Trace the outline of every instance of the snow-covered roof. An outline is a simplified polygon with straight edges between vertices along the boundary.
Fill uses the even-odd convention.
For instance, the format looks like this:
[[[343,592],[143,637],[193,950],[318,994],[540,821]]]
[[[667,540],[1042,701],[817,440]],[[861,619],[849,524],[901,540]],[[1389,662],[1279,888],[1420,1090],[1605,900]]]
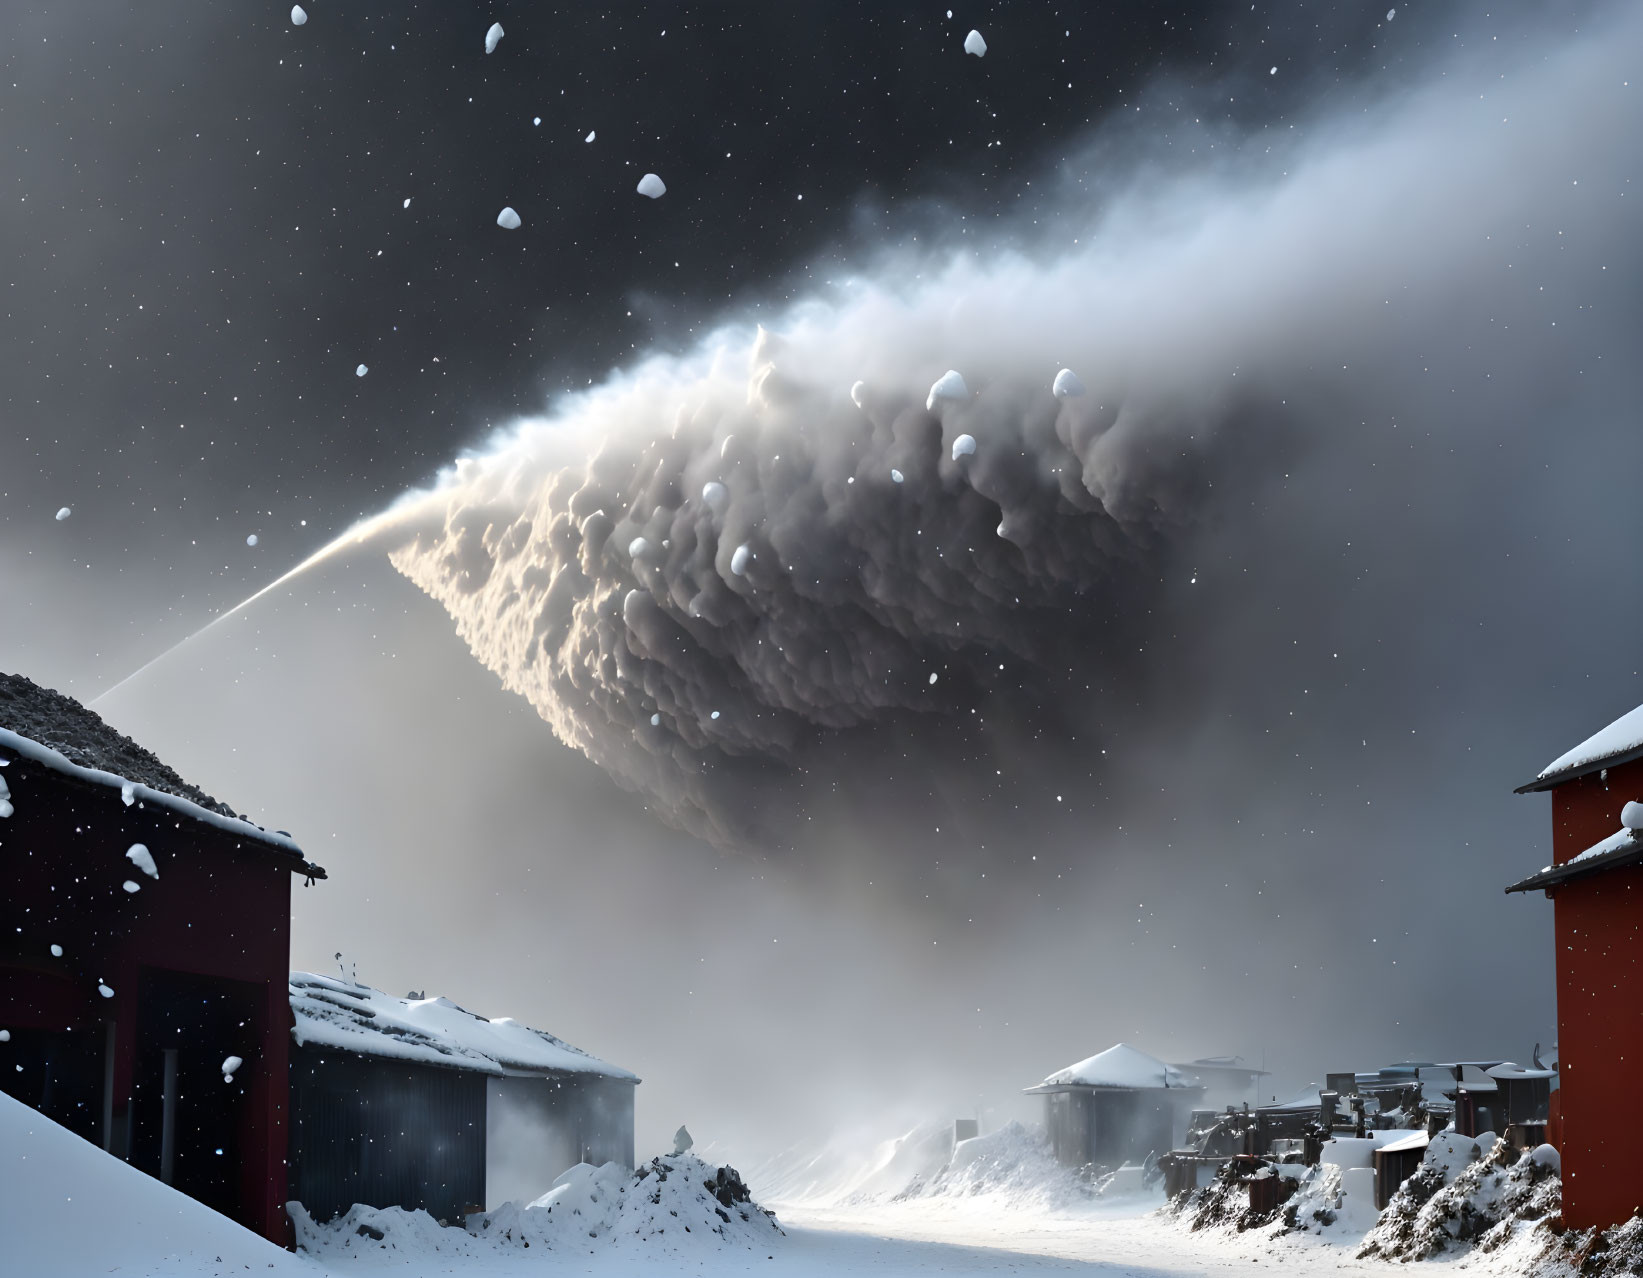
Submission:
[[[1199,1079],[1182,1070],[1127,1044],[1120,1043],[1104,1051],[1051,1074],[1035,1090],[1053,1090],[1066,1087],[1085,1087],[1130,1090],[1199,1087]]]
[[[1171,1066],[1188,1075],[1202,1071],[1234,1072],[1254,1076],[1264,1076],[1269,1072],[1251,1067],[1240,1056],[1217,1056],[1200,1058],[1184,1063],[1175,1063]]]
[[[217,827],[233,835],[262,842],[301,857],[302,850],[288,834],[268,831],[191,785],[144,748],[106,724],[99,716],[68,696],[35,685],[23,676],[0,673],[0,758],[24,758],[59,773],[120,791],[127,805],[151,804]],[[304,865],[316,878],[325,876],[318,866]]]
[[[107,724],[98,714],[67,695],[36,684],[22,675],[0,673],[0,727],[47,748],[82,768],[107,772],[189,801],[198,806],[234,818],[233,810],[184,780],[148,750]]]
[[[295,1042],[490,1074],[591,1074],[638,1083],[636,1075],[592,1056],[543,1031],[534,1030],[511,1019],[490,1019],[471,1013],[444,998],[398,998],[367,986],[312,973],[294,972],[289,977],[290,1004],[295,1023],[292,1031]]]
[[[1550,1079],[1556,1076],[1557,1071],[1550,1069],[1538,1069],[1522,1067],[1513,1062],[1505,1062],[1484,1072],[1490,1077],[1499,1080],[1523,1080]]]
[[[1563,864],[1545,866],[1538,872],[1507,887],[1507,893],[1541,890],[1596,873],[1643,863],[1643,832],[1623,828],[1595,844]]]
[[[1537,774],[1535,780],[1519,788],[1518,793],[1542,790],[1600,769],[1643,757],[1643,706],[1639,706],[1619,718],[1551,762]]]

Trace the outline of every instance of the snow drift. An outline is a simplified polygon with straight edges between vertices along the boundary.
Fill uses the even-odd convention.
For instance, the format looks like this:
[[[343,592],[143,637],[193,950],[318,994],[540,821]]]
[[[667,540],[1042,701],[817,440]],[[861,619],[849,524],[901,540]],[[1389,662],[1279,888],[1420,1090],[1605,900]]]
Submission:
[[[261,1275],[313,1275],[310,1266],[224,1216],[108,1154],[8,1095],[0,1093],[0,1250],[0,1271],[30,1278],[74,1278],[115,1272],[135,1278],[196,1278],[248,1271]]]
[[[914,1200],[989,1198],[992,1208],[1052,1211],[1093,1200],[1098,1190],[1055,1161],[1043,1129],[1012,1121],[994,1132],[955,1143],[951,1122],[927,1122],[873,1146],[847,1136],[813,1149],[787,1151],[759,1169],[753,1178],[769,1201],[808,1208],[861,1208]]]

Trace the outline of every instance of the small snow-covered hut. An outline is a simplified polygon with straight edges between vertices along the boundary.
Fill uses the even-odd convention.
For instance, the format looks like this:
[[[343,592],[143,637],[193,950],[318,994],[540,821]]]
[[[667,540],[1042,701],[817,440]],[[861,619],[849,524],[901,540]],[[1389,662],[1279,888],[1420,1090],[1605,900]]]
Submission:
[[[1205,1089],[1197,1077],[1127,1044],[1121,1043],[1054,1073],[1025,1093],[1044,1096],[1046,1126],[1057,1161],[1068,1166],[1100,1165],[1114,1168],[1174,1149],[1184,1131],[1186,1117]]]
[[[352,982],[298,971],[290,975],[290,1004],[293,1017],[291,1193],[318,1220],[328,1219],[357,1203],[422,1210],[447,1221],[506,1201],[527,1202],[547,1191],[559,1174],[580,1162],[633,1164],[635,1075],[512,1019],[486,1019],[442,998],[398,997]]]
[[[1555,1105],[1562,1166],[1562,1221],[1571,1228],[1607,1227],[1624,1221],[1643,1208],[1643,1170],[1629,1126],[1615,1121],[1616,1101],[1634,1092],[1637,1064],[1643,1053],[1643,927],[1639,926],[1638,900],[1643,896],[1643,706],[1638,706],[1551,762],[1517,793],[1550,791],[1552,802],[1551,864],[1506,888],[1507,892],[1543,891],[1553,899],[1560,1086]],[[1528,1096],[1527,1079],[1515,1089]]]

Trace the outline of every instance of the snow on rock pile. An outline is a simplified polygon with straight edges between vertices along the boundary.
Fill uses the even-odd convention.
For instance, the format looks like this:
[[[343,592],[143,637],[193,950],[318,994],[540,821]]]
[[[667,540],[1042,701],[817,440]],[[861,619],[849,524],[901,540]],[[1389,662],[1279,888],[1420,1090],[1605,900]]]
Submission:
[[[1480,1251],[1490,1252],[1559,1218],[1561,1210],[1561,1177],[1556,1151],[1544,1144],[1526,1155],[1505,1141],[1496,1141],[1485,1156],[1455,1173],[1441,1159],[1430,1159],[1399,1188],[1375,1228],[1365,1238],[1359,1256],[1404,1261],[1428,1258],[1475,1244]]]
[[[561,1175],[547,1194],[527,1205],[508,1203],[493,1211],[470,1215],[462,1229],[446,1228],[423,1211],[359,1206],[321,1225],[298,1203],[289,1204],[299,1249],[327,1265],[344,1260],[418,1261],[438,1256],[441,1264],[494,1257],[527,1249],[566,1252],[605,1248],[642,1254],[658,1252],[684,1256],[740,1249],[767,1255],[783,1233],[772,1215],[754,1202],[736,1170],[714,1166],[691,1154],[658,1157],[633,1173],[612,1162],[598,1168],[582,1163]]]
[[[63,755],[70,763],[106,772],[183,799],[224,816],[237,816],[230,808],[185,781],[150,752],[105,723],[99,715],[64,694],[38,686],[24,676],[0,673],[0,727]]]

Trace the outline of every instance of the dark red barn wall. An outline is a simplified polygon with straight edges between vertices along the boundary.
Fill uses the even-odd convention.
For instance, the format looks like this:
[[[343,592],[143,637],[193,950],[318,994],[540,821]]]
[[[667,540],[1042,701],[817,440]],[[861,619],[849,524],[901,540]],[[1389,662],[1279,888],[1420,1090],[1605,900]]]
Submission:
[[[287,1243],[290,1225],[285,1215],[289,1026],[287,994],[291,876],[301,857],[156,804],[126,806],[119,790],[17,758],[5,769],[15,814],[0,822],[0,862],[6,866],[7,891],[0,895],[0,1020],[22,1047],[45,1042],[57,1055],[94,1053],[100,1082],[108,1024],[114,1024],[111,1127],[95,1114],[84,1133],[158,1175],[162,1045],[175,1045],[190,1080],[177,1109],[178,1138],[201,1142],[233,1165],[201,1168],[191,1145],[192,1174],[216,1178],[228,1213],[271,1240]],[[148,846],[158,864],[159,880],[148,879],[124,854],[138,841]],[[231,1053],[246,1060],[232,1085],[223,1082],[217,1066]],[[11,1092],[12,1071],[0,1067],[0,1086]],[[99,981],[114,990],[112,999],[99,996]],[[140,885],[135,895],[122,890],[127,879]]]
[[[1600,873],[1555,889],[1556,954],[1564,1220],[1571,1227],[1610,1226],[1627,1220],[1643,1203],[1643,1159],[1639,1159],[1633,1110],[1643,1059],[1643,866]]]
[[[1553,806],[1553,864],[1562,864],[1621,829],[1620,812],[1627,801],[1643,799],[1643,758],[1599,772],[1562,783],[1551,791]]]
[[[1557,887],[1554,894],[1564,1221],[1571,1227],[1605,1227],[1626,1221],[1643,1203],[1643,1159],[1639,1159],[1630,1111],[1643,1063],[1643,866],[1604,872]],[[1553,863],[1561,864],[1620,829],[1620,811],[1626,802],[1643,798],[1643,759],[1568,782],[1554,789]]]

